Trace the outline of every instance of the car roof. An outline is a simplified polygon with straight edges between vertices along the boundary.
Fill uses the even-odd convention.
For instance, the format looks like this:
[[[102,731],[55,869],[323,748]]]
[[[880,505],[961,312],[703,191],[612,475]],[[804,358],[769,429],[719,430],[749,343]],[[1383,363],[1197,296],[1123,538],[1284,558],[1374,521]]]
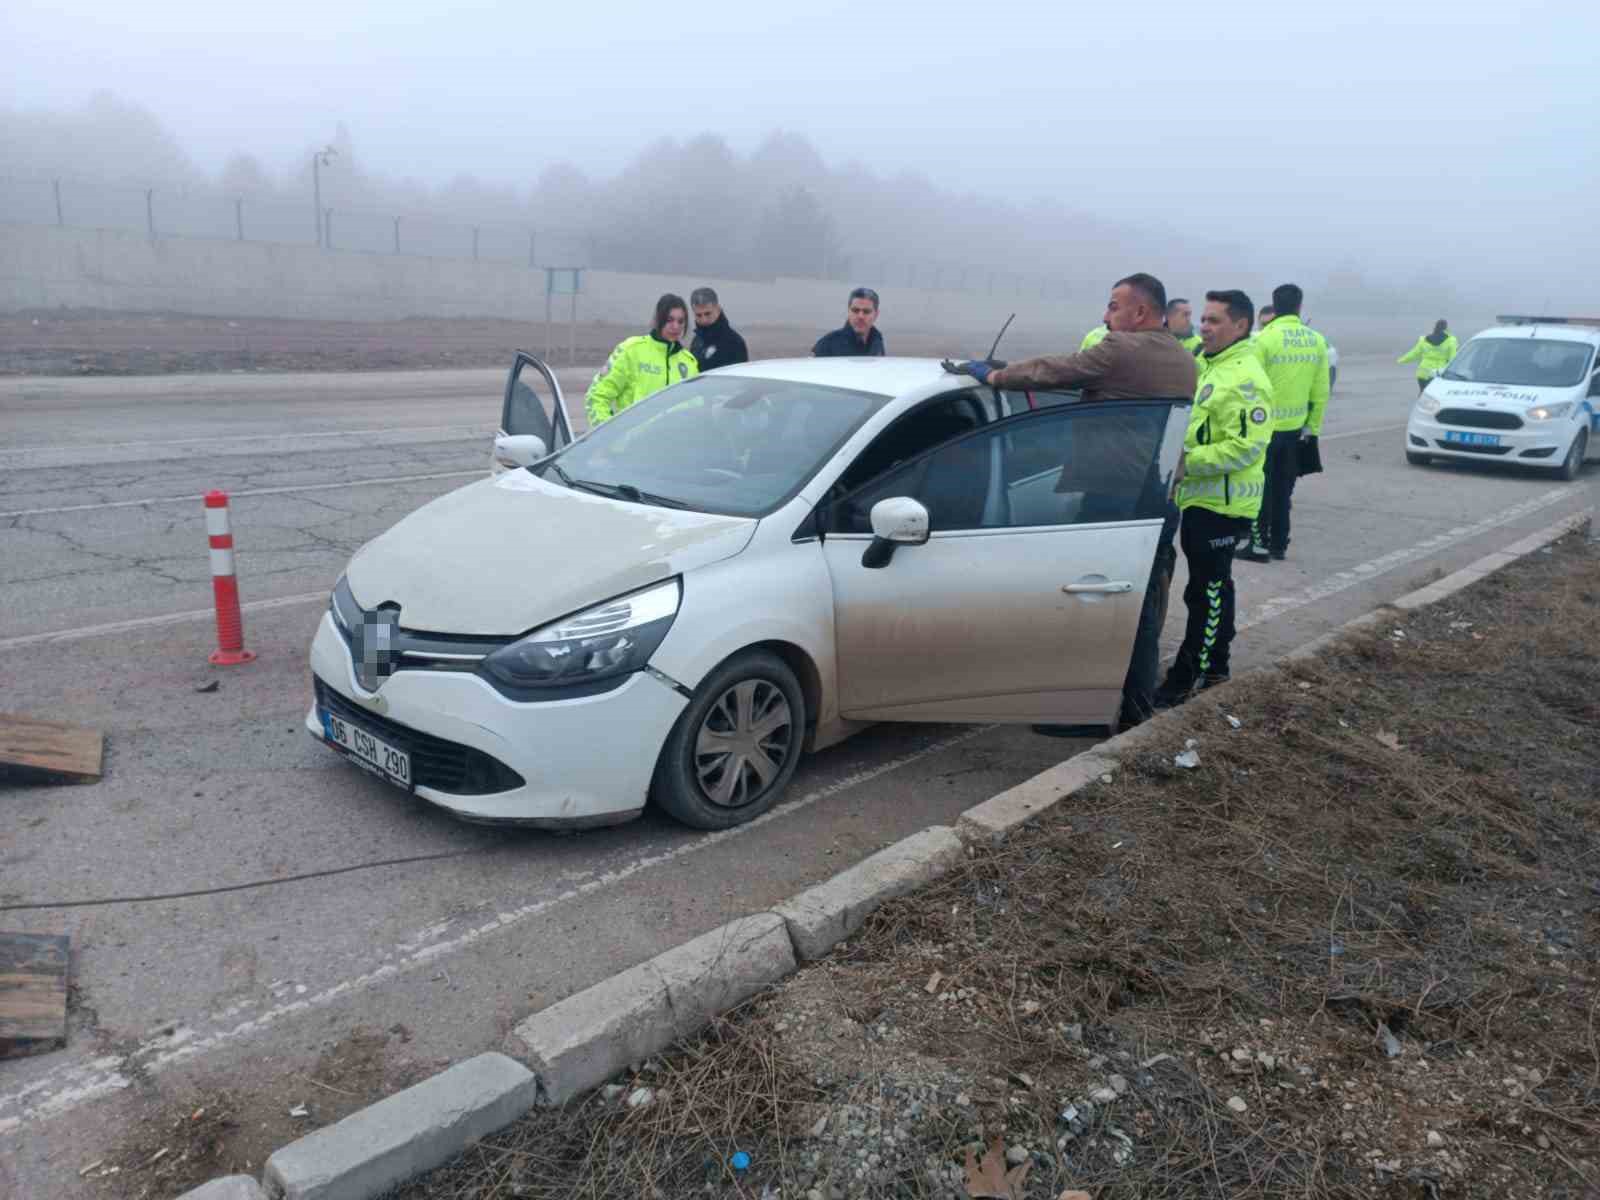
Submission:
[[[1576,342],[1593,346],[1600,346],[1600,329],[1574,324],[1519,324],[1492,327],[1475,334],[1471,340],[1494,338],[1536,338],[1542,340]]]
[[[928,358],[894,357],[847,357],[760,360],[717,369],[717,374],[754,377],[843,388],[895,397],[941,384],[954,388],[973,384],[971,377],[953,376],[944,371],[939,360]]]

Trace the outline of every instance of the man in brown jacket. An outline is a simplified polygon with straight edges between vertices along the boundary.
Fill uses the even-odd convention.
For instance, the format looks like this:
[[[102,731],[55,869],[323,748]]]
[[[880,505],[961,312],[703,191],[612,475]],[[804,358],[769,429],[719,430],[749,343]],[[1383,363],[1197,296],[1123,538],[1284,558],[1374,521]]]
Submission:
[[[1017,390],[1081,389],[1083,402],[1128,399],[1179,398],[1192,401],[1197,387],[1197,361],[1165,327],[1166,292],[1162,282],[1141,272],[1114,283],[1104,318],[1110,332],[1096,345],[1073,354],[1044,356],[996,369],[982,363],[964,364],[965,369],[996,389]],[[1151,716],[1160,667],[1159,646],[1175,560],[1176,509],[1170,507],[1146,590],[1132,660],[1125,680],[1121,722],[1127,727]],[[1096,445],[1085,457],[1092,460],[1065,464],[1064,478],[1096,481],[1093,489],[1116,492],[1143,487],[1148,467],[1140,447],[1145,441],[1130,429],[1125,462],[1117,457],[1115,439]],[[1037,726],[1037,732],[1065,735],[1071,727]]]

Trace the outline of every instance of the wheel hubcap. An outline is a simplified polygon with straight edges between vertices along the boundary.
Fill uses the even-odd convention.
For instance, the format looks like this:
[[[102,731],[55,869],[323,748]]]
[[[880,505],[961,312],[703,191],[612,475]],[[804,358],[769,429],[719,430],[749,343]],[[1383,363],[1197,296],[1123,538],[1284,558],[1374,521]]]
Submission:
[[[726,690],[710,708],[697,734],[695,754],[696,777],[705,799],[721,807],[743,807],[762,796],[778,777],[789,757],[793,743],[793,719],[790,706],[782,690],[766,680],[745,680]]]

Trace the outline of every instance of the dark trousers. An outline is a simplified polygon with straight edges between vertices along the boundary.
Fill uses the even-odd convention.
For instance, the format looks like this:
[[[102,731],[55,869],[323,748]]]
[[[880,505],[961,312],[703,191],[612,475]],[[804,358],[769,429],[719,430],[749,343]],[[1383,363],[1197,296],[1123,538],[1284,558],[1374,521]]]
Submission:
[[[1246,518],[1227,517],[1204,508],[1192,507],[1183,510],[1179,540],[1190,575],[1183,595],[1188,615],[1185,637],[1167,681],[1168,686],[1186,690],[1207,675],[1223,675],[1229,671],[1231,643],[1235,632],[1235,602],[1232,570],[1235,545],[1249,535],[1250,523]]]
[[[1298,430],[1274,432],[1268,447],[1265,464],[1265,490],[1260,512],[1253,529],[1253,539],[1256,546],[1278,553],[1286,552],[1289,542],[1292,495],[1298,478],[1300,434]]]
[[[1417,380],[1419,394],[1424,391],[1431,380],[1429,379],[1424,379],[1419,377]]]
[[[1156,551],[1154,563],[1143,601],[1130,666],[1125,679],[1123,707],[1126,715],[1147,715],[1152,709],[1160,672],[1160,637],[1167,616],[1171,583],[1176,561],[1175,541],[1179,526],[1179,515],[1176,506],[1169,504]]]

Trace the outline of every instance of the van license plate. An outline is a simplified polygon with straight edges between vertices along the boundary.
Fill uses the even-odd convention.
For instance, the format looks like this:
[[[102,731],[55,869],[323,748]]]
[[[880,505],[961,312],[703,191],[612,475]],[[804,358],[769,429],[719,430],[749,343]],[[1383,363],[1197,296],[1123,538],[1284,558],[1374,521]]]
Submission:
[[[359,726],[351,723],[325,709],[319,708],[319,715],[328,743],[374,773],[409,791],[412,787],[411,762],[408,752],[393,746]]]
[[[1444,441],[1470,445],[1493,446],[1499,446],[1501,441],[1499,435],[1452,431],[1446,431]]]

